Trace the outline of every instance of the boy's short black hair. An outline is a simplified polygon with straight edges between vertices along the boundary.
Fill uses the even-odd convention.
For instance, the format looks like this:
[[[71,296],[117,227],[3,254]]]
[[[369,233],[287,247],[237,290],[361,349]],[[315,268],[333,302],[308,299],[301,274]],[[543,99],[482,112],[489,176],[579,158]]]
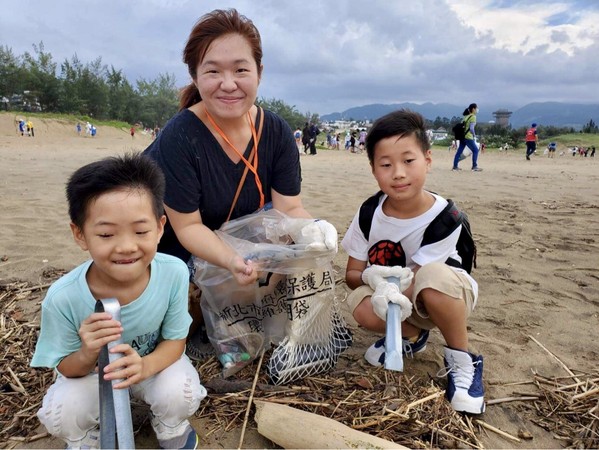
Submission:
[[[389,137],[396,136],[400,137],[414,135],[424,154],[430,147],[430,142],[426,131],[425,120],[421,114],[407,109],[401,109],[390,113],[376,120],[367,135],[365,143],[369,162],[372,164],[374,160],[374,153],[376,145],[379,141]]]
[[[113,156],[85,165],[74,172],[69,179],[66,188],[66,194],[68,203],[70,219],[78,228],[83,229],[87,216],[89,205],[100,196],[108,192],[126,189],[136,189],[146,191],[152,197],[153,210],[156,218],[160,219],[164,213],[163,203],[165,188],[165,178],[160,168],[152,159],[139,153],[130,153],[122,156]]]

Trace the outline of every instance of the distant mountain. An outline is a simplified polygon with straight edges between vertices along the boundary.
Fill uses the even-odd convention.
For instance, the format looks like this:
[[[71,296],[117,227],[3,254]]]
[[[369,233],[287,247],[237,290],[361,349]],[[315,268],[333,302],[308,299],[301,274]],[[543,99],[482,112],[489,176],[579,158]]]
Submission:
[[[528,126],[533,122],[543,125],[570,126],[576,129],[580,129],[592,119],[596,124],[599,119],[599,104],[574,104],[554,102],[546,102],[542,103],[533,103],[525,105],[514,112],[510,119],[513,126]]]
[[[543,103],[531,103],[519,108],[511,109],[501,105],[483,105],[483,110],[478,117],[478,122],[488,122],[494,119],[493,112],[499,109],[508,109],[513,112],[510,118],[510,124],[516,128],[530,125],[533,121],[541,125],[566,126],[580,129],[592,119],[597,123],[599,119],[599,104],[577,104],[553,102],[545,102]],[[403,108],[411,109],[420,113],[429,120],[434,120],[438,117],[445,117],[450,119],[455,116],[461,117],[464,107],[445,103],[436,104],[430,103],[419,104],[406,102],[397,104],[373,104],[350,108],[345,111],[322,115],[320,119],[324,121],[347,120],[374,120],[392,111]]]

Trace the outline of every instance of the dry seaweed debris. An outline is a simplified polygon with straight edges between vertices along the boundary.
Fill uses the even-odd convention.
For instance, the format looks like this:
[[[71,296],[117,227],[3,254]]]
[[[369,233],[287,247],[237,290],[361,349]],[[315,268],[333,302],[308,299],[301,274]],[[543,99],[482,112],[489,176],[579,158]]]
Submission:
[[[533,381],[540,391],[540,398],[532,404],[525,404],[526,409],[534,411],[534,416],[530,420],[553,434],[554,438],[563,441],[567,448],[599,448],[599,370],[589,374],[580,374],[558,378],[548,378],[535,373]]]
[[[34,350],[39,328],[39,304],[49,283],[34,285],[20,280],[0,283],[0,438],[1,446],[11,446],[18,442],[29,442],[45,437],[47,433],[34,434],[39,424],[36,416],[45,392],[53,380],[53,372],[47,369],[39,370],[28,367]],[[56,278],[58,271],[53,270],[47,274],[47,278]],[[25,312],[24,305],[31,311]]]
[[[285,404],[334,419],[349,426],[411,448],[483,448],[476,434],[481,424],[455,412],[444,398],[444,391],[434,381],[378,368],[365,369],[358,363],[349,361],[344,368],[325,375],[306,378],[290,386],[271,386],[265,373],[260,373],[253,396],[257,399]],[[36,414],[45,393],[53,380],[52,370],[30,369],[29,363],[34,350],[39,328],[39,305],[48,286],[65,271],[50,268],[44,275],[43,282],[36,285],[21,281],[0,281],[0,448],[8,448],[45,437],[47,433],[35,434],[39,424]],[[569,376],[549,379],[535,373],[533,382],[541,392],[537,396],[491,400],[488,405],[515,400],[528,400],[520,405],[532,413],[531,421],[547,430],[570,448],[599,448],[599,372],[575,374],[566,368]],[[210,393],[195,416],[207,419],[208,428],[207,435],[226,432],[242,424],[251,394],[255,364],[250,364],[237,374],[234,380],[223,380],[220,376],[221,367],[214,357],[195,364]]]
[[[469,417],[456,413],[444,398],[444,391],[431,381],[415,377],[410,377],[398,372],[386,371],[382,368],[363,369],[356,366],[356,370],[347,369],[336,371],[326,375],[308,377],[290,386],[271,386],[267,384],[266,375],[261,373],[254,395],[256,399],[285,404],[309,412],[332,418],[348,426],[411,448],[483,448],[475,432],[475,427]],[[250,380],[255,369],[252,364],[237,374],[235,381],[218,380],[220,368],[215,358],[197,365],[202,380],[209,380],[206,385],[210,393],[196,415],[208,421],[208,434],[225,432],[241,425],[250,395],[250,383],[246,380]]]

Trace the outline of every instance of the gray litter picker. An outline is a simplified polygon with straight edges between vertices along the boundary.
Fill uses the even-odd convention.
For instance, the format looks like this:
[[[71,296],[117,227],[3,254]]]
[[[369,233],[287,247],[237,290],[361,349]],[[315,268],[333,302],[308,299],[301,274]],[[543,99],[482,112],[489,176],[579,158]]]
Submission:
[[[386,370],[403,371],[402,338],[401,324],[402,320],[402,313],[400,304],[389,303],[388,307],[386,325],[385,352],[385,361],[384,365]],[[400,279],[396,277],[390,277],[386,279],[390,282],[400,286]]]
[[[115,449],[118,436],[118,449],[135,449],[129,394],[129,389],[113,389],[113,385],[119,383],[123,379],[109,380],[103,380],[104,367],[122,357],[123,353],[108,353],[111,348],[122,343],[121,338],[104,346],[100,352],[98,363],[99,394],[100,404],[100,445],[102,449]],[[94,312],[108,312],[114,320],[120,321],[120,304],[116,298],[97,300]]]

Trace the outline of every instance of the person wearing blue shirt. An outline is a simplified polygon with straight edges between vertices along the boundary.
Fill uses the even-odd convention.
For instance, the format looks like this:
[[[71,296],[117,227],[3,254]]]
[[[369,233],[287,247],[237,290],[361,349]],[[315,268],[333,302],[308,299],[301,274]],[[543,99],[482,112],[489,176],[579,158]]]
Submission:
[[[184,354],[185,340],[192,320],[188,312],[188,270],[186,264],[176,257],[157,253],[157,245],[162,236],[166,219],[163,209],[164,177],[158,166],[149,158],[139,154],[108,158],[83,166],[70,177],[66,190],[74,240],[81,249],[90,253],[92,258],[54,282],[42,303],[41,330],[30,366],[54,368],[58,377],[44,397],[38,416],[51,435],[64,439],[69,448],[98,448],[99,441],[99,377],[113,382],[113,389],[129,389],[131,396],[147,403],[151,409],[151,422],[161,448],[197,448],[198,436],[187,419],[197,410],[206,392],[193,365]],[[106,344],[121,339],[122,343],[115,345],[110,351],[123,355],[105,367],[102,374],[96,371],[100,351]],[[121,306],[121,319],[116,322],[108,312],[94,312],[97,300],[116,298]]]

